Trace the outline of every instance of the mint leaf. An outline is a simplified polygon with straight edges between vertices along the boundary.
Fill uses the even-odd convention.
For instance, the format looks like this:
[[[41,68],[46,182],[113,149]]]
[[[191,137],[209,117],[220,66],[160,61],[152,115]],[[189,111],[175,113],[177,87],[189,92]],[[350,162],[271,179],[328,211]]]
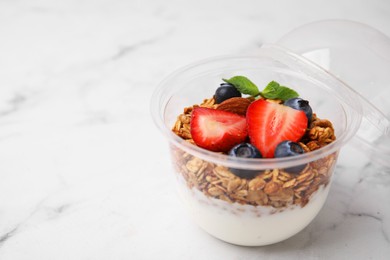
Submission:
[[[264,97],[268,99],[277,99],[286,100],[292,98],[298,97],[299,95],[297,92],[287,87],[282,86],[278,83],[274,81],[271,81],[260,94]]]
[[[252,96],[256,96],[260,94],[260,92],[257,86],[251,81],[247,78],[243,76],[235,76],[229,79],[223,79],[223,81],[233,85],[237,90],[243,94],[247,94]]]

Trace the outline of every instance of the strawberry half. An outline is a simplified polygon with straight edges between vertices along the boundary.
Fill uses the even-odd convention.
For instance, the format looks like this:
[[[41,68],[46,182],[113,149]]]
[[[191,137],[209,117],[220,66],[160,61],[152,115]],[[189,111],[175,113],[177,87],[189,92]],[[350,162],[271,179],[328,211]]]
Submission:
[[[251,103],[251,104],[248,108],[246,116],[247,117],[248,133],[252,144],[259,149],[264,158],[273,158],[276,146],[281,142],[287,140],[295,142],[299,141],[305,133],[308,124],[308,120],[304,112],[279,104],[269,102],[263,99],[261,99]]]
[[[211,151],[218,152],[226,152],[236,145],[245,141],[247,137],[247,125],[245,117],[237,114],[221,110],[199,107],[195,107],[192,113],[191,122],[191,134],[194,141],[198,146]]]

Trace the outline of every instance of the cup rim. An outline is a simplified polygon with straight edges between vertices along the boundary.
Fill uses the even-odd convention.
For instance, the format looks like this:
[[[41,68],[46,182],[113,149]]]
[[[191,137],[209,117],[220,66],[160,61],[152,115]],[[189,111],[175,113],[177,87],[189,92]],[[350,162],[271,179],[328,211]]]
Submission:
[[[228,167],[243,169],[264,170],[278,168],[285,168],[308,163],[325,157],[330,154],[337,153],[341,147],[354,136],[360,126],[361,118],[361,106],[354,107],[348,104],[341,104],[342,108],[353,114],[349,119],[345,115],[352,129],[344,132],[331,143],[317,150],[291,157],[275,158],[234,158],[225,154],[218,153],[206,150],[190,143],[181,138],[172,132],[171,128],[167,127],[163,117],[166,103],[162,104],[161,98],[167,86],[167,83],[182,73],[200,66],[214,62],[236,59],[254,59],[269,58],[276,54],[276,56],[281,54],[294,60],[298,60],[302,65],[306,66],[330,80],[345,87],[351,96],[356,94],[350,87],[317,65],[296,54],[277,45],[267,45],[259,52],[255,56],[245,55],[228,55],[212,57],[194,62],[178,69],[169,75],[161,82],[157,86],[151,98],[150,108],[153,120],[157,127],[165,136],[168,140],[170,144],[198,158]]]

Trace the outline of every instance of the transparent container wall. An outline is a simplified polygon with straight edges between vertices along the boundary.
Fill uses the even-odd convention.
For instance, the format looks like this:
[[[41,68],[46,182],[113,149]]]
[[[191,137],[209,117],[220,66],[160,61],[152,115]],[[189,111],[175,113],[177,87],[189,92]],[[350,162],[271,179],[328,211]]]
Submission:
[[[328,71],[351,87],[360,94],[360,101],[363,106],[363,121],[354,141],[365,148],[369,149],[372,160],[382,165],[390,168],[390,72],[390,38],[373,28],[356,22],[337,20],[330,20],[308,24],[294,30],[280,39],[277,44],[287,48],[307,58]]]
[[[292,55],[279,48],[264,46],[257,57],[222,57],[191,65],[177,72],[160,84],[152,99],[152,114],[159,128],[167,132],[173,166],[177,181],[178,193],[191,216],[200,227],[210,234],[224,241],[238,245],[253,246],[272,244],[288,238],[305,228],[319,212],[326,200],[338,155],[338,151],[349,138],[354,135],[360,122],[361,115],[354,112],[353,93],[344,93],[342,84],[338,82],[330,82],[320,76],[329,76],[321,71],[315,70],[319,75],[315,74],[297,58],[297,54]],[[222,154],[205,151],[199,152],[200,148],[185,141],[172,134],[171,130],[183,108],[200,103],[206,98],[210,98],[214,95],[216,87],[222,82],[222,78],[229,78],[235,75],[245,75],[262,88],[273,80],[293,88],[310,101],[311,106],[320,118],[328,118],[332,123],[337,137],[336,141],[318,150],[299,156],[291,157],[290,166],[304,165],[304,168],[298,173],[289,173],[284,164],[288,158],[254,159],[247,161],[229,160],[227,156],[221,160],[216,161]],[[253,178],[246,179],[234,174],[232,168],[257,173]],[[189,120],[179,121],[179,129],[188,129]],[[305,67],[307,73],[302,72]]]

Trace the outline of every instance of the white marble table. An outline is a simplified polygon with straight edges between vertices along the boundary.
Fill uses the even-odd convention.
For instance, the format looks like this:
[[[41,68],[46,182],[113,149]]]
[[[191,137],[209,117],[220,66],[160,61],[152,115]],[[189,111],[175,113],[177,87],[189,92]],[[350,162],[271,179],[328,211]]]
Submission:
[[[149,101],[155,85],[176,68],[196,60],[216,55],[238,53],[254,50],[264,42],[273,42],[295,27],[313,21],[332,18],[344,18],[366,23],[390,35],[390,2],[385,0],[365,1],[254,1],[220,1],[198,0],[189,1],[127,0],[22,1],[0,1],[0,250],[0,259],[269,259],[390,259],[390,172],[373,166],[363,153],[347,146],[342,153],[328,200],[317,218],[301,233],[281,243],[265,247],[249,248],[234,246],[214,239],[193,224],[181,206],[173,187],[167,144],[152,122],[149,110]]]

